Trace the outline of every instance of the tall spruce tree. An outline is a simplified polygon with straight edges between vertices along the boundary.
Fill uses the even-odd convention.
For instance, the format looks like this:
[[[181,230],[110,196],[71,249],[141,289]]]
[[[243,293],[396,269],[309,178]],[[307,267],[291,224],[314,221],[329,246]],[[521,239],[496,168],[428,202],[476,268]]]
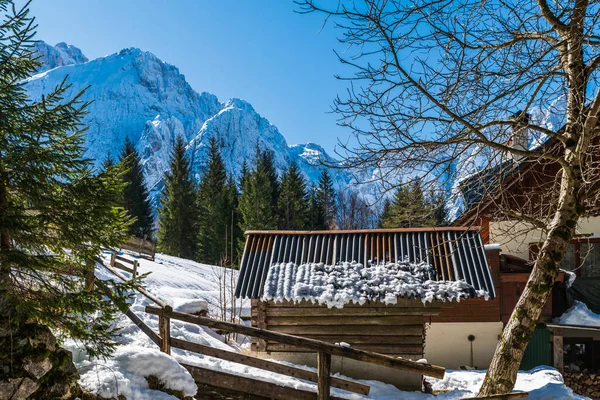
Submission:
[[[297,165],[294,161],[283,174],[281,180],[280,191],[278,201],[279,229],[288,230],[301,230],[306,228],[307,222],[309,204],[306,192],[306,184]]]
[[[170,169],[164,176],[164,188],[161,194],[159,214],[158,247],[160,251],[170,255],[186,258],[192,258],[196,255],[198,219],[198,213],[195,202],[195,184],[191,175],[190,162],[185,153],[185,145],[183,138],[179,136],[172,151],[170,163]]]
[[[235,222],[235,213],[237,193],[233,180],[229,178],[220,152],[218,140],[212,136],[209,141],[208,156],[208,161],[200,181],[196,202],[199,213],[198,242],[197,260],[204,263],[218,264],[226,261],[232,263],[229,243],[231,239],[231,226],[232,213]]]
[[[112,155],[111,152],[108,152],[106,157],[102,165],[102,171],[107,171],[111,169],[116,165],[115,160]]]
[[[383,205],[382,210],[379,216],[377,227],[377,228],[381,229],[386,227],[385,225],[387,221],[391,218],[391,214],[392,204],[391,200],[387,197],[383,200]]]
[[[246,176],[242,176],[242,192],[239,199],[238,211],[239,213],[239,225],[241,232],[254,229],[276,229],[278,221],[277,214],[277,202],[279,191],[279,185],[273,162],[273,158],[272,154],[266,151],[257,150],[256,161],[255,167]],[[243,241],[240,241],[240,247],[243,248]]]
[[[269,191],[271,194],[271,205],[276,209],[280,191],[280,184],[274,162],[274,155],[272,151],[266,150],[257,150],[257,156],[256,169],[260,174],[264,176],[266,183],[269,187]]]
[[[84,127],[81,123],[88,104],[81,100],[82,93],[72,95],[66,80],[40,99],[30,99],[22,81],[36,72],[39,65],[33,44],[34,26],[26,7],[20,10],[10,1],[0,1],[0,10],[4,18],[0,32],[0,79],[2,86],[0,106],[0,236],[0,327],[11,334],[0,337],[0,382],[12,377],[25,376],[20,350],[32,348],[34,336],[43,331],[52,336],[45,327],[83,343],[91,356],[108,355],[115,345],[112,338],[116,331],[113,323],[118,314],[118,308],[126,305],[126,292],[132,286],[104,281],[103,286],[86,284],[83,276],[94,270],[94,263],[104,248],[118,247],[128,236],[129,218],[118,200],[123,187],[122,170],[118,167],[96,175],[90,160],[84,157]],[[44,391],[41,395],[28,393],[33,398],[62,398],[62,394],[45,390],[58,381],[67,382],[66,366],[58,379],[53,364],[48,372],[44,371],[44,384],[32,390]],[[32,354],[42,360],[54,353],[52,349],[37,350]],[[106,296],[105,288],[111,294],[112,300]]]
[[[154,223],[151,204],[149,198],[144,182],[144,177],[140,157],[129,137],[126,137],[120,157],[120,162],[127,170],[124,177],[125,183],[127,184],[123,191],[123,197],[124,207],[130,215],[136,219],[130,228],[130,233],[138,237],[143,238],[150,237],[152,233]]]
[[[336,192],[333,186],[333,182],[327,169],[323,169],[319,181],[317,188],[317,198],[319,205],[323,208],[323,212],[325,217],[323,229],[331,229],[335,228],[335,221],[337,213],[337,199]]]
[[[308,189],[308,195],[307,193],[308,202],[307,223],[306,228],[310,230],[323,230],[327,229],[326,217],[325,213],[325,209],[322,204],[319,200],[317,187],[313,183]]]
[[[409,184],[403,185],[397,189],[391,202],[386,209],[384,203],[384,210],[379,219],[378,226],[385,228],[411,228],[418,227],[437,226],[445,223],[444,218],[445,208],[440,208],[439,199],[426,196],[418,179]]]
[[[307,228],[314,230],[322,230],[333,229],[336,227],[337,205],[337,195],[333,186],[333,182],[330,175],[326,169],[323,169],[317,186],[311,187],[309,195],[309,222]]]

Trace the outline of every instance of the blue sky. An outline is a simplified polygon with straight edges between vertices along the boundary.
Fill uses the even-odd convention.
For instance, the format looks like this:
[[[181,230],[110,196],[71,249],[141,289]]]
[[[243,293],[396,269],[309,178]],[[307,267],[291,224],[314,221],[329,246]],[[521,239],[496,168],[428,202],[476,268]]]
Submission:
[[[346,139],[349,133],[336,125],[337,116],[329,111],[334,97],[345,90],[346,84],[335,79],[334,75],[343,71],[333,51],[343,49],[336,39],[337,32],[330,25],[321,31],[323,16],[295,14],[297,6],[290,0],[34,0],[30,8],[39,25],[38,38],[53,44],[63,41],[79,47],[90,59],[114,53],[125,47],[138,47],[152,52],[164,61],[177,66],[195,90],[213,93],[223,101],[231,97],[243,98],[251,103],[260,114],[275,124],[290,143],[317,142],[331,152],[339,138]]]

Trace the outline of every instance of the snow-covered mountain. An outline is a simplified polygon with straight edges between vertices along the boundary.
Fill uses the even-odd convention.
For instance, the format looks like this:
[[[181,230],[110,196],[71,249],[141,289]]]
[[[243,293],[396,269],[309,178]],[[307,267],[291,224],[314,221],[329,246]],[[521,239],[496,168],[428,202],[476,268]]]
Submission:
[[[183,136],[186,140],[194,174],[199,179],[206,159],[206,152],[209,138],[216,137],[219,141],[223,158],[229,171],[238,176],[244,160],[251,163],[257,146],[273,151],[277,170],[281,173],[293,160],[297,162],[310,184],[316,182],[323,167],[318,164],[319,159],[335,162],[319,145],[311,143],[290,146],[276,127],[263,117],[246,101],[234,98],[222,103],[214,94],[195,92],[176,67],[162,61],[154,54],[135,48],[129,48],[108,56],[89,61],[78,48],[61,43],[54,46],[39,41],[37,48],[44,64],[38,74],[28,79],[25,84],[32,97],[37,98],[50,91],[68,75],[72,95],[90,86],[83,96],[82,100],[93,100],[84,122],[89,127],[86,138],[86,157],[94,159],[98,168],[109,152],[114,156],[118,155],[126,136],[132,140],[142,157],[147,186],[151,189],[158,186],[168,165],[169,155],[177,136]],[[331,170],[334,181],[339,187],[346,187],[353,181],[350,172],[337,168]]]

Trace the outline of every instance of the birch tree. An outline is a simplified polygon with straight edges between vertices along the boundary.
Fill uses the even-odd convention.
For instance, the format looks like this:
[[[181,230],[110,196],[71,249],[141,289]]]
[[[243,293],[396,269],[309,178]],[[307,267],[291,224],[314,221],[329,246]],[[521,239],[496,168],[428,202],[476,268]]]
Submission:
[[[457,160],[479,164],[486,172],[465,178],[471,189],[475,188],[480,206],[494,201],[494,220],[517,220],[526,223],[529,229],[541,229],[546,234],[525,290],[503,332],[479,395],[503,394],[513,389],[521,359],[559,271],[559,267],[580,218],[597,213],[598,179],[598,113],[600,106],[598,87],[598,68],[600,64],[600,4],[581,0],[563,1],[387,0],[343,1],[333,3],[317,0],[299,1],[299,13],[320,13],[337,28],[343,48],[338,56],[348,74],[339,78],[348,81],[348,91],[335,99],[334,108],[340,115],[340,124],[351,129],[355,137],[350,146],[342,147],[348,166],[379,167],[383,181],[403,172],[418,173],[424,184],[438,182],[441,175],[456,180],[465,169],[457,167]],[[520,179],[509,172],[522,169],[529,170],[529,179]],[[523,141],[523,131],[530,137]]]

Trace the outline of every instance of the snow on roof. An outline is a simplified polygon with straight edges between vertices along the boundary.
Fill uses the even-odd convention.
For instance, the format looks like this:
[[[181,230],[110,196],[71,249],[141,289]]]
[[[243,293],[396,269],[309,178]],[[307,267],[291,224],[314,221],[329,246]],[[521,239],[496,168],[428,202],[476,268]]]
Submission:
[[[593,312],[582,302],[578,301],[575,301],[574,305],[568,310],[560,317],[558,319],[558,323],[561,325],[566,325],[583,326],[596,327],[600,328],[600,315]]]
[[[462,280],[451,281],[435,280],[435,269],[430,265],[423,262],[418,263],[404,262],[375,264],[366,267],[357,262],[343,262],[333,266],[320,263],[310,263],[298,265],[294,263],[276,263],[269,269],[265,283],[262,299],[266,300],[281,301],[287,300],[297,302],[306,300],[333,308],[340,308],[349,303],[364,304],[368,301],[380,301],[385,304],[395,304],[399,298],[412,298],[421,300],[424,304],[435,300],[450,301],[476,297],[489,297],[485,290],[475,290],[473,286]]]

